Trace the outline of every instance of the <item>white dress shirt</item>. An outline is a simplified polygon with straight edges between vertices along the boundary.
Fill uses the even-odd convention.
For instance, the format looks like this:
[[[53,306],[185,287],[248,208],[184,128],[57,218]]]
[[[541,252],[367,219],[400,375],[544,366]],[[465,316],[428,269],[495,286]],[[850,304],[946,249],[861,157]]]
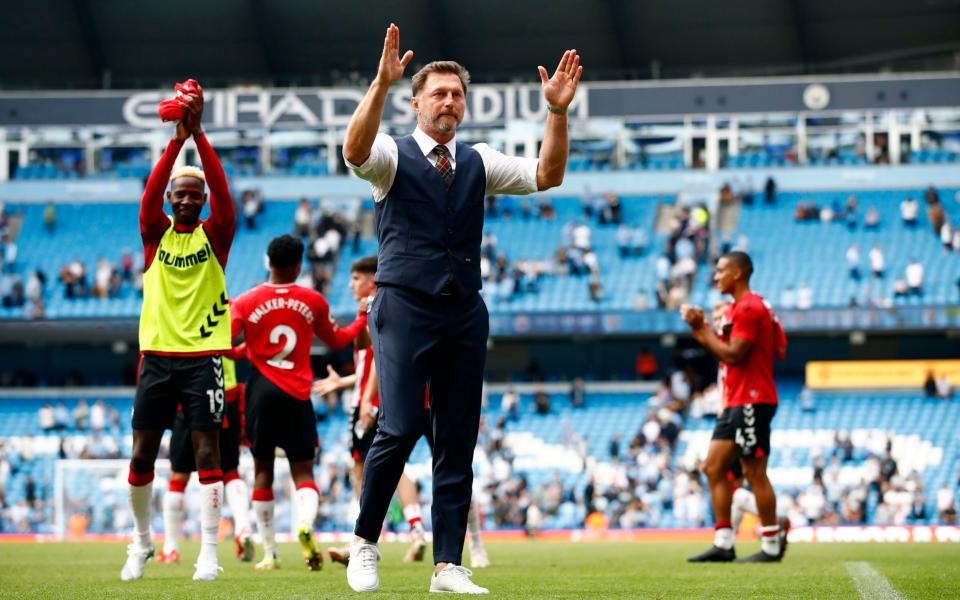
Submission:
[[[507,156],[484,143],[473,145],[474,150],[480,155],[486,174],[486,184],[485,195],[500,194],[526,195],[537,191],[537,175],[538,159]],[[373,197],[376,202],[383,200],[389,192],[395,179],[398,162],[398,148],[395,140],[389,135],[379,133],[374,140],[369,157],[362,165],[354,165],[344,157],[345,163],[357,176],[369,182],[373,190]],[[418,127],[413,133],[413,137],[423,154],[432,165],[436,166],[438,159],[433,149],[439,144]],[[445,144],[448,149],[452,168],[456,171],[456,141],[455,137]]]

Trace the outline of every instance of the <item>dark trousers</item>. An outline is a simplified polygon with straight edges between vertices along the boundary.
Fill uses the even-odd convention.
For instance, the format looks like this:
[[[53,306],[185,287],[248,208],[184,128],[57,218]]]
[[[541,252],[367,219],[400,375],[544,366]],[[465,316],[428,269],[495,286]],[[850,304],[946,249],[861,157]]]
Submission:
[[[378,539],[388,507],[411,451],[424,431],[423,415],[426,385],[430,386],[431,426],[434,439],[433,460],[433,498],[432,509],[434,562],[461,564],[473,480],[472,461],[478,434],[482,385],[490,317],[480,294],[435,296],[405,288],[383,286],[378,289],[371,311],[370,328],[377,369],[380,402],[379,427],[364,464],[359,514],[354,533],[370,542]]]

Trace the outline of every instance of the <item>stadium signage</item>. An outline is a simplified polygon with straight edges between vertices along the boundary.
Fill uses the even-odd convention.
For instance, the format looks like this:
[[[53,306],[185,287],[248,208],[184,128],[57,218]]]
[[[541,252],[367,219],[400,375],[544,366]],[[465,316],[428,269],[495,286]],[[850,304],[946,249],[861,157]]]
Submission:
[[[936,378],[946,375],[951,382],[960,381],[960,360],[883,360],[881,361],[812,361],[806,364],[806,378],[807,386],[814,389],[899,388],[919,388],[923,386],[929,372]]]
[[[582,85],[570,109],[571,118],[655,118],[675,120],[691,115],[727,115],[747,113],[793,113],[815,111],[881,110],[954,106],[960,94],[960,77],[950,74],[922,74],[914,75],[834,76],[815,77],[612,82],[594,82]],[[211,128],[257,127],[336,127],[345,125],[365,90],[347,87],[270,89],[270,88],[207,89],[208,108],[204,123]],[[0,93],[0,126],[121,126],[149,129],[162,126],[157,116],[157,102],[172,95],[169,90],[153,90],[69,92],[65,91]],[[539,84],[490,84],[471,86],[467,99],[467,121],[475,125],[499,125],[514,119],[540,121],[547,114]],[[400,84],[392,90],[385,107],[384,122],[389,126],[409,126],[415,119],[409,100],[409,87]]]
[[[365,94],[362,90],[347,88],[334,88],[306,91],[244,90],[223,90],[207,92],[205,113],[211,128],[231,128],[240,126],[297,127],[345,126]],[[514,85],[500,86],[478,85],[471,87],[468,97],[465,121],[474,125],[486,125],[500,123],[514,119],[541,120],[545,118],[547,109],[539,87]],[[165,126],[157,117],[157,104],[170,94],[163,92],[148,91],[135,93],[126,98],[121,109],[124,123],[139,128],[153,128]],[[391,92],[385,107],[384,122],[391,125],[413,125],[416,119],[407,89],[398,87]],[[587,94],[580,94],[568,109],[573,118],[589,118]]]

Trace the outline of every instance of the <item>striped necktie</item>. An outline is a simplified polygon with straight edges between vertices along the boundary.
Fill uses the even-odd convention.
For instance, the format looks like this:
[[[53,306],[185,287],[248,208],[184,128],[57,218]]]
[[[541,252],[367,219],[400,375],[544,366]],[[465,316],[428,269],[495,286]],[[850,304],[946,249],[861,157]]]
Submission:
[[[452,183],[454,175],[454,171],[449,159],[449,149],[444,145],[437,145],[433,151],[437,157],[436,169],[438,170],[446,185],[449,188]]]

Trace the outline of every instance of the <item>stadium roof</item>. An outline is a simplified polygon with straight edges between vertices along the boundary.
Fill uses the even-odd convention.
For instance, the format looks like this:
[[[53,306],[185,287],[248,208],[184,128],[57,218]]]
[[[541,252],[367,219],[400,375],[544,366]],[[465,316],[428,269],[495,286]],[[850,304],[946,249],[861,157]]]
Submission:
[[[356,81],[374,73],[385,26],[392,21],[401,26],[401,45],[415,50],[414,64],[451,57],[466,64],[477,81],[535,80],[538,62],[552,67],[564,48],[575,47],[582,53],[588,79],[619,79],[905,70],[956,69],[960,64],[960,0],[579,0],[483,0],[422,0],[346,2],[289,0],[31,0],[6,5],[0,23],[0,88],[133,88],[165,86],[190,74],[216,87],[233,84],[315,85]]]

